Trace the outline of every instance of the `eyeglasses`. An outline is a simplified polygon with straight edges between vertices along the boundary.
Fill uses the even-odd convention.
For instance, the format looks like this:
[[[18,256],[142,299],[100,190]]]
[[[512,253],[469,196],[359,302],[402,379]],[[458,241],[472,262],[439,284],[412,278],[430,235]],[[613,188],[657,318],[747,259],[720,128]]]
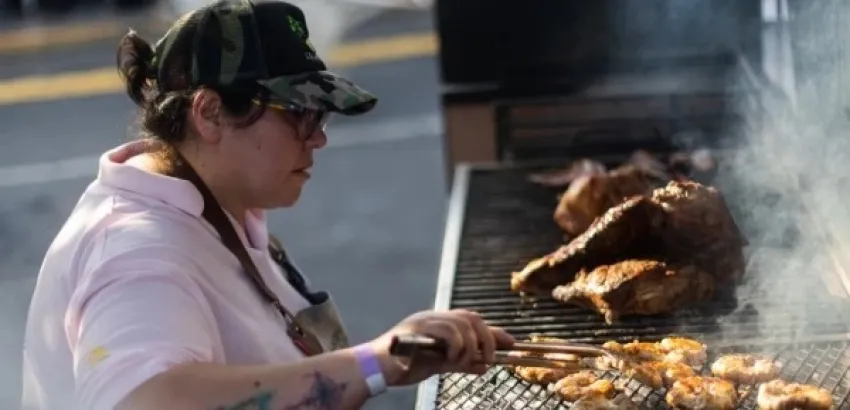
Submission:
[[[269,102],[265,106],[288,115],[294,123],[293,125],[298,135],[301,140],[307,140],[314,135],[315,131],[324,131],[330,117],[330,113],[323,110],[318,110],[308,109],[292,104]],[[261,104],[259,100],[255,99],[254,104],[260,106]]]

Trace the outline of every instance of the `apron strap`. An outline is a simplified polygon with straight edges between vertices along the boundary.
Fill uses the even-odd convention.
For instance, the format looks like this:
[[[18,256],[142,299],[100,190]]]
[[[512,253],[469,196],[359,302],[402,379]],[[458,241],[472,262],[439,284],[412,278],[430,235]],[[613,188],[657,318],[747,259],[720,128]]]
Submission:
[[[313,305],[321,303],[323,298],[315,293],[311,292],[304,277],[299,270],[290,260],[279,239],[272,235],[269,235],[269,251],[272,258],[284,273],[286,279],[293,287],[300,294]]]
[[[208,221],[218,233],[223,244],[237,259],[245,272],[265,301],[273,305],[276,310],[282,315],[286,323],[288,333],[296,344],[304,353],[309,355],[321,353],[322,349],[313,335],[308,334],[296,321],[295,316],[288,311],[264,281],[252,258],[251,258],[231,222],[210,190],[190,164],[174,149],[168,148],[172,151],[174,162],[170,176],[186,180],[193,184],[201,194],[204,201],[202,217]]]

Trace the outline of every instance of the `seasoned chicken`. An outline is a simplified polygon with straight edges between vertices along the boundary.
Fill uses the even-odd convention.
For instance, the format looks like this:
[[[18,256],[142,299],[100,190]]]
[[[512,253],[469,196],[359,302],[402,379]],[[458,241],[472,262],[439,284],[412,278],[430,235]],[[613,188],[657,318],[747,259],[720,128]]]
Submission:
[[[555,382],[576,372],[575,371],[539,367],[521,366],[513,366],[510,369],[516,376],[523,380],[533,384],[547,385]],[[579,363],[581,358],[575,355],[554,353],[538,354],[523,352],[523,356],[541,357]],[[538,335],[532,335],[529,341],[536,342],[563,342],[562,339],[555,338]]]
[[[573,403],[573,404],[570,408],[573,410],[638,410],[639,407],[626,396],[624,395],[619,395],[613,398],[600,395],[593,395],[584,397]]]
[[[641,342],[636,340],[625,344],[621,344],[615,341],[606,342],[603,347],[614,352],[626,355],[637,361],[657,361],[682,363],[693,366],[700,366],[704,364],[707,356],[707,347],[699,341],[692,339],[680,337],[670,337],[662,339],[660,342]]]
[[[529,181],[545,186],[558,188],[567,186],[580,177],[589,175],[604,174],[607,168],[602,164],[596,161],[589,159],[581,159],[573,162],[569,167],[561,169],[533,174],[529,177]]]
[[[659,373],[663,381],[663,385],[666,387],[670,387],[677,381],[684,378],[696,376],[697,374],[693,368],[684,363],[676,361],[657,361],[655,362],[649,362],[645,364]]]
[[[647,197],[639,197],[628,200],[609,210],[579,236],[550,254],[531,261],[519,272],[513,272],[511,280],[511,291],[549,296],[556,286],[570,282],[581,269],[591,270],[595,267],[641,256],[659,248],[659,242],[653,240],[662,222],[663,211]]]
[[[669,183],[666,187],[654,190],[651,200],[665,211],[664,226],[658,233],[662,240],[664,254],[670,263],[692,265],[712,275],[719,283],[729,280],[737,281],[743,275],[745,264],[743,247],[747,244],[730,213],[723,198],[715,188],[707,187],[692,181],[675,181]]]
[[[653,260],[627,260],[614,264],[600,266],[589,272],[582,269],[571,283],[554,288],[552,295],[554,299],[564,303],[578,305],[597,312],[604,316],[606,323],[611,324],[621,316],[628,315],[654,315],[668,313],[693,304],[709,300],[713,297],[715,286],[714,279],[709,275],[691,266],[671,267],[662,262]]]
[[[776,378],[779,373],[779,366],[772,360],[747,354],[730,354],[718,358],[711,366],[711,371],[714,376],[720,377],[731,381],[738,384],[753,384],[762,383]]]
[[[552,389],[558,396],[567,401],[573,402],[585,397],[590,396],[613,397],[617,392],[615,388],[614,383],[610,380],[600,378],[591,371],[582,371],[567,376],[557,381]]]
[[[648,170],[632,165],[627,165],[603,174],[586,174],[576,178],[560,198],[554,214],[554,220],[564,231],[573,236],[579,235],[590,227],[593,222],[610,208],[620,204],[628,198],[639,195],[648,195],[663,183],[658,182]]]
[[[647,362],[643,363],[634,363],[621,370],[622,374],[651,388],[658,389],[664,387],[664,378],[660,370],[663,370],[656,364],[661,362]]]
[[[721,378],[693,376],[681,379],[675,382],[666,395],[665,400],[672,408],[686,410],[731,410],[736,407],[738,396],[735,386],[730,382]]]
[[[833,404],[833,399],[832,395],[828,390],[814,386],[787,382],[783,380],[774,380],[761,385],[758,390],[757,401],[758,409],[763,410],[827,410],[832,408]]]
[[[707,346],[697,340],[681,337],[668,337],[661,340],[660,345],[661,349],[668,353],[665,360],[670,361],[675,361],[685,363],[692,366],[702,366],[707,359]]]

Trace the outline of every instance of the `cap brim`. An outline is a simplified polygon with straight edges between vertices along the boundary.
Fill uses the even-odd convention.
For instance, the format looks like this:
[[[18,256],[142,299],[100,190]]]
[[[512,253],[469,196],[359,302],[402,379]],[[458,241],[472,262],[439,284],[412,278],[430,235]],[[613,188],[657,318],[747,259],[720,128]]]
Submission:
[[[319,71],[295,75],[284,76],[258,81],[272,93],[272,99],[277,100],[310,109],[331,111],[340,113],[344,115],[356,115],[363,114],[371,110],[377,104],[377,97],[342,77],[327,71]]]

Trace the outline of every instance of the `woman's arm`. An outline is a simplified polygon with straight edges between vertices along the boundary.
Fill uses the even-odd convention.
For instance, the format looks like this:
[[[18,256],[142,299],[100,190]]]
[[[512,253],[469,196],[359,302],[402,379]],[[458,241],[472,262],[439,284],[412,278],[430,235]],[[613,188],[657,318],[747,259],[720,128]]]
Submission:
[[[124,399],[117,409],[122,410],[143,410],[164,408],[210,410],[302,410],[325,410],[360,409],[370,394],[352,348],[308,358],[293,364],[258,366],[231,366],[211,364],[188,364],[177,367],[154,377],[140,386]]]

